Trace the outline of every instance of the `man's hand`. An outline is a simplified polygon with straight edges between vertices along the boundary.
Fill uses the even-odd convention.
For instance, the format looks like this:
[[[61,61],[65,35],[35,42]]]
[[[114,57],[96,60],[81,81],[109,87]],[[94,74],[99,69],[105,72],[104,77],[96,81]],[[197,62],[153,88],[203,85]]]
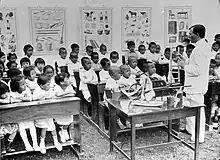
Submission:
[[[184,68],[186,64],[185,64],[184,60],[180,59],[181,58],[178,58],[178,62],[177,63],[180,68]]]

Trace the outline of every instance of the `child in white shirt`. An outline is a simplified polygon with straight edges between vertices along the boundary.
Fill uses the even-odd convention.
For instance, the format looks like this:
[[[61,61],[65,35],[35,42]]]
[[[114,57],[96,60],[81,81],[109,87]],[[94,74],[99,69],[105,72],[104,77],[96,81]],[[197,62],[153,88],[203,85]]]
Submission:
[[[50,88],[53,90],[56,85],[54,78],[54,76],[55,72],[54,74],[54,68],[50,65],[46,65],[43,69],[43,75],[44,75],[48,77],[50,81]]]
[[[138,58],[133,56],[129,56],[131,57],[128,57],[128,64],[130,68],[131,72],[131,74],[134,78],[138,77],[141,73],[140,69],[137,67],[137,64]]]
[[[70,55],[69,60],[70,58],[70,60],[68,64],[68,70],[71,76],[75,75],[72,73],[76,72],[80,72],[79,71],[82,67],[81,63],[78,61],[78,54],[74,52],[71,52]]]
[[[129,63],[128,62],[128,57],[130,56],[134,56],[138,57],[138,53],[135,52],[135,43],[133,41],[129,41],[128,43],[127,41],[127,47],[128,51],[125,55],[125,64]]]
[[[107,58],[103,58],[100,62],[100,63],[102,67],[102,69],[99,73],[101,83],[106,83],[106,81],[110,78],[109,71],[110,66],[110,62]]]
[[[23,121],[19,122],[19,131],[23,141],[25,145],[25,149],[28,151],[33,151],[31,150],[39,151],[40,149],[38,145],[37,140],[36,130],[35,128],[34,121]],[[18,101],[16,102],[27,101],[31,101],[32,99],[32,97],[30,89],[27,87],[26,86],[25,80],[23,75],[20,75],[13,77],[10,82],[11,96],[12,101]],[[26,130],[26,129],[30,129],[31,136],[33,143],[33,149],[29,142],[27,137]]]
[[[23,51],[25,55],[25,57],[29,59],[30,60],[30,64],[28,65],[33,65],[34,61],[34,57],[31,55],[33,55],[33,51],[34,49],[32,45],[30,44],[26,44],[23,49]]]
[[[146,59],[147,58],[146,47],[143,45],[139,45],[138,48],[138,58],[140,59],[141,58]]]
[[[73,89],[73,88],[70,83],[69,79],[69,75],[66,73],[61,73],[55,76],[55,81],[57,85],[55,86],[54,90],[57,97],[74,96],[76,92]],[[59,134],[61,139],[61,143],[62,141],[63,143],[67,141],[72,140],[72,138],[69,134],[67,130],[69,126],[73,121],[73,116],[71,115],[66,115],[64,116],[56,117],[55,119],[61,130],[60,129]]]
[[[160,55],[156,53],[156,43],[154,42],[150,42],[149,45],[147,53],[147,55],[146,59],[154,62],[158,62]]]
[[[63,72],[67,72],[65,70],[67,69],[68,63],[68,59],[66,58],[67,56],[67,52],[66,48],[62,47],[59,49],[59,53],[60,59],[55,62],[55,66],[56,72],[60,73]]]
[[[97,52],[92,52],[91,57],[91,61],[92,69],[95,71],[100,71],[101,70],[101,66],[99,62],[99,56]]]
[[[83,69],[79,71],[81,72],[79,73],[81,81],[80,82],[79,90],[81,90],[85,99],[90,102],[91,100],[91,96],[87,86],[87,84],[96,84],[98,83],[98,79],[96,74],[95,71],[91,69],[91,62],[89,58],[88,57],[84,57],[81,59],[81,63],[83,67]]]
[[[39,128],[41,128],[40,148],[40,152],[43,154],[45,154],[46,153],[45,144],[46,131],[51,131],[53,138],[55,147],[56,147],[58,151],[61,151],[62,149],[62,147],[58,141],[57,136],[56,129],[53,120],[53,118],[43,118],[45,119],[41,119],[35,120],[35,126]],[[50,88],[50,79],[48,76],[42,75],[43,76],[39,76],[37,81],[38,85],[38,87],[34,90],[33,95],[33,100],[42,100],[52,98],[55,96],[55,92]]]
[[[38,86],[37,81],[35,67],[33,66],[27,66],[29,67],[25,67],[23,71],[23,73],[25,77],[25,81],[28,88],[30,89],[31,93],[33,93],[33,92],[36,88]]]
[[[120,66],[121,74],[122,75],[119,80],[119,84],[122,85],[127,86],[126,89],[129,89],[132,85],[136,83],[135,78],[135,77],[131,75],[131,71],[129,66],[127,65],[122,65]]]
[[[108,53],[107,52],[107,46],[103,44],[101,44],[100,47],[100,51],[99,58],[100,60],[104,58],[110,59],[108,58],[110,58]]]
[[[151,80],[162,80],[166,82],[166,77],[165,76],[161,76],[156,73],[156,68],[154,62],[150,62],[150,60],[148,63],[147,72],[150,77]]]
[[[37,75],[38,76],[43,74],[43,68],[45,67],[45,63],[44,59],[40,58],[37,58],[34,63],[35,67],[35,71]]]

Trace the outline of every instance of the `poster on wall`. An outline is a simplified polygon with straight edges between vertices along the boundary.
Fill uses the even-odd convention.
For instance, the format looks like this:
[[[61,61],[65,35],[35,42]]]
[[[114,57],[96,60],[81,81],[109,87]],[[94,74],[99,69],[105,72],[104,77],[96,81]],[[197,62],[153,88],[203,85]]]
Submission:
[[[98,50],[101,44],[102,44],[106,45],[108,50],[111,50],[112,48],[112,9],[110,8],[88,7],[90,8],[81,8],[81,20],[82,24],[81,31],[82,40],[81,41],[82,45],[82,49],[85,49],[87,45],[89,45],[93,46],[94,50]]]
[[[40,53],[53,53],[58,51],[60,47],[65,47],[66,40],[65,31],[66,26],[65,19],[65,8],[29,8],[30,16],[31,34],[32,44],[34,47],[35,52]]]
[[[137,47],[142,44],[147,46],[150,41],[151,23],[151,8],[147,7],[125,7],[123,8],[122,9],[122,50],[127,50],[127,42],[130,41],[134,41]]]
[[[17,40],[17,34],[16,17],[16,10],[13,8],[0,8],[0,46],[2,51],[6,54],[10,53],[8,52],[15,53],[17,52],[17,45],[18,47]]]
[[[188,37],[188,34],[189,28],[191,25],[192,8],[190,7],[166,7],[165,10],[165,45],[168,46],[175,46],[181,43],[182,43],[183,40]]]

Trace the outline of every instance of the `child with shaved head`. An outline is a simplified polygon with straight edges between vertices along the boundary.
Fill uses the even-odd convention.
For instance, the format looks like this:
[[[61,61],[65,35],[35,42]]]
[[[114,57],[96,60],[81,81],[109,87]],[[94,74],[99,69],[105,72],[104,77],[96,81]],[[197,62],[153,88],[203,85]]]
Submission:
[[[128,64],[131,71],[131,75],[135,78],[141,74],[142,72],[141,71],[137,66],[137,64],[138,58],[134,56],[130,56],[129,58],[128,56]]]
[[[120,68],[122,76],[121,76],[119,80],[119,84],[126,86],[130,88],[132,85],[136,83],[135,78],[135,77],[131,75],[131,70],[129,66],[127,65],[121,65]]]

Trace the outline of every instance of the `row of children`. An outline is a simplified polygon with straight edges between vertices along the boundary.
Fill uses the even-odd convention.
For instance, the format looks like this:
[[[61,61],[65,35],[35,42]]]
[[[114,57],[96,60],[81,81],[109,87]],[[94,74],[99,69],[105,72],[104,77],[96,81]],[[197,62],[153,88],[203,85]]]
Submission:
[[[23,75],[20,70],[15,68],[10,70],[13,70],[13,75],[8,83],[8,84],[1,79],[0,86],[0,103],[3,104],[21,102],[28,102],[34,100],[40,100],[67,96],[75,96],[75,91],[72,86],[69,80],[69,75],[66,73],[61,73],[54,76],[54,69],[51,65],[46,65],[43,69],[43,74],[36,76],[35,66],[29,66],[23,68]],[[61,116],[63,117],[58,117],[42,119],[37,119],[33,121],[21,121],[17,123],[5,124],[1,124],[0,129],[0,135],[2,140],[2,144],[4,144],[4,135],[9,134],[8,142],[6,147],[2,146],[2,153],[16,151],[12,148],[11,144],[13,141],[18,130],[27,151],[33,151],[31,150],[39,151],[44,154],[46,153],[45,144],[46,131],[51,131],[53,138],[54,144],[59,151],[61,151],[62,147],[59,141],[58,141],[56,129],[54,123],[57,123],[59,127],[59,134],[61,142],[65,142],[72,139],[71,135],[69,134],[67,130],[69,126],[73,121],[73,116]],[[40,143],[38,146],[36,130],[35,126],[41,129]],[[27,137],[26,129],[30,129],[31,139],[32,137],[33,146],[31,146]],[[0,71],[1,78],[2,78],[4,72]]]

